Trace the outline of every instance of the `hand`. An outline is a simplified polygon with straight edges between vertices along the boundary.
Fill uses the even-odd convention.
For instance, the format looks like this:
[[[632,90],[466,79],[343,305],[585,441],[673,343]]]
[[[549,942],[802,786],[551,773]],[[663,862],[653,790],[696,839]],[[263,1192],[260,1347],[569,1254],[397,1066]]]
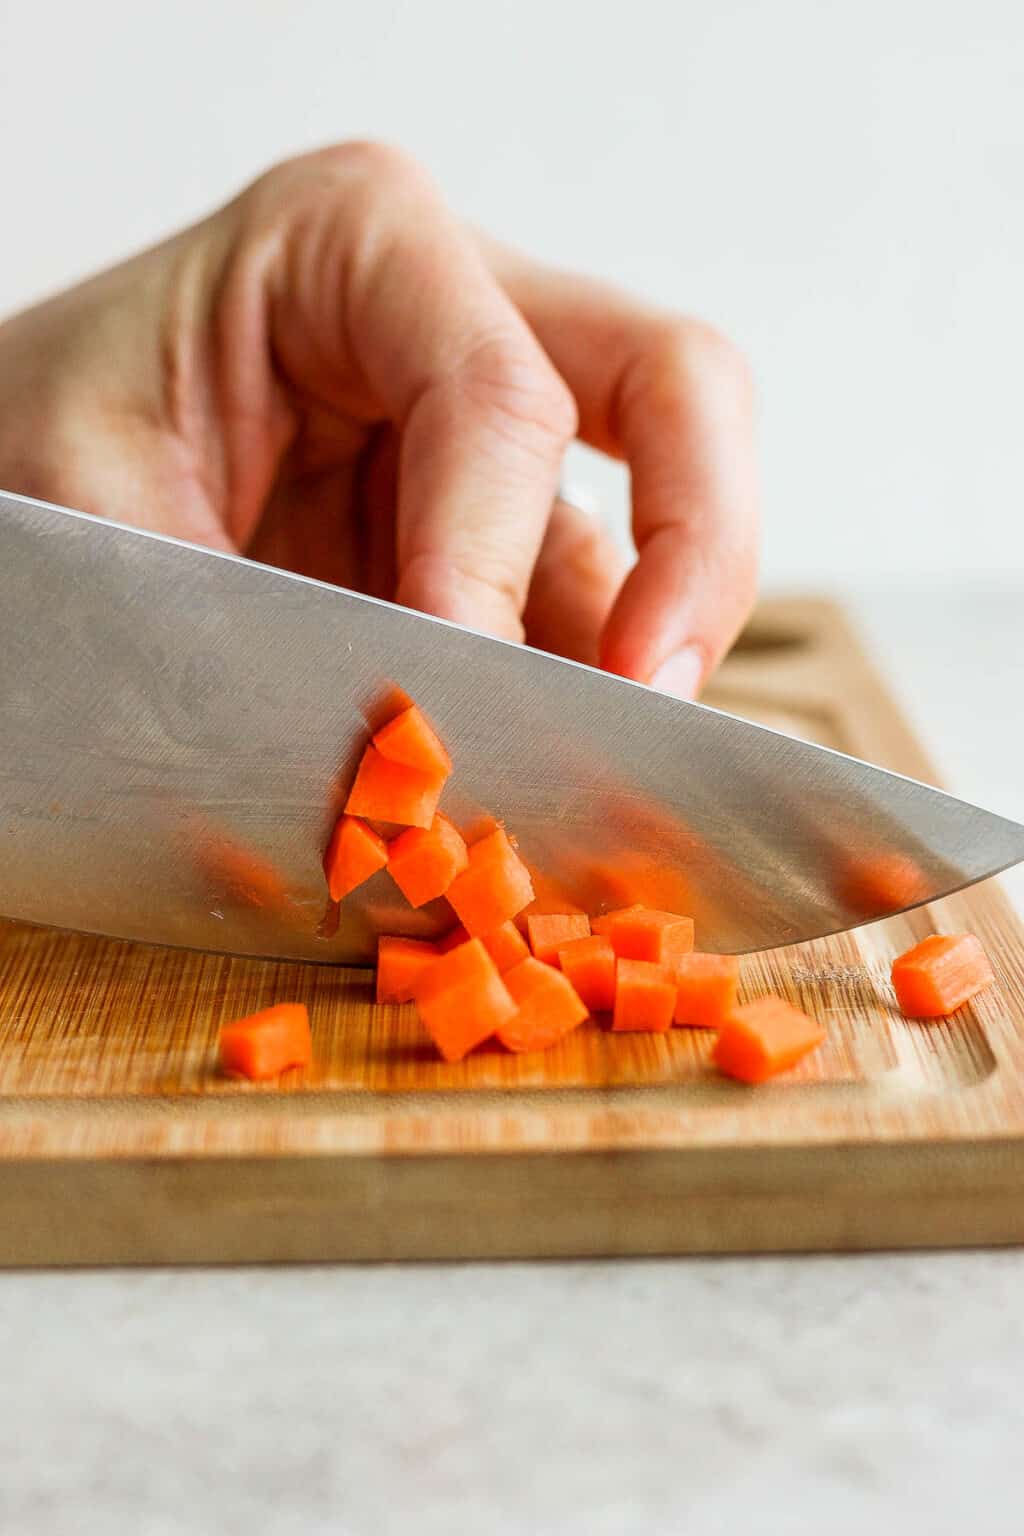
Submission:
[[[733,347],[703,324],[658,312],[594,281],[545,270],[461,227],[418,165],[393,148],[353,143],[301,157],[270,171],[226,207],[162,245],[0,325],[0,486],[289,568],[580,659],[685,695],[694,692],[731,642],[753,599],[756,559],[756,498],[750,389],[746,370]],[[564,451],[578,430],[583,440],[630,465],[638,562],[627,577],[617,549],[595,520],[555,499]]]

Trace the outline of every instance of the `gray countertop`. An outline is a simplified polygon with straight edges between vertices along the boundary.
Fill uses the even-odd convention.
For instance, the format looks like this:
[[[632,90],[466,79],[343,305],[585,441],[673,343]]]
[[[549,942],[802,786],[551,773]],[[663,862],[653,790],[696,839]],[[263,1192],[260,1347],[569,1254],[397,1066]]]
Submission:
[[[851,1533],[1020,1532],[1024,1519],[1015,1463],[1024,1430],[1024,1254],[1011,1252],[484,1265],[5,1274],[0,1283],[0,1531],[35,1536],[328,1533],[633,1533]],[[861,625],[955,791],[1024,820],[1024,604],[1012,593],[942,599],[891,594],[857,599]],[[1008,882],[1018,903],[1024,896],[1019,873]]]

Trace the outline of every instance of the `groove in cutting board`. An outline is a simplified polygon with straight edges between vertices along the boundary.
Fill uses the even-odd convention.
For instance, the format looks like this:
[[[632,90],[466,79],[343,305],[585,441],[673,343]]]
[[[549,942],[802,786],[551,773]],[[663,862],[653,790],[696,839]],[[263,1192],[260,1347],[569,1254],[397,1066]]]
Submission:
[[[719,1079],[708,1064],[712,1035],[681,1029],[664,1036],[615,1036],[591,1022],[543,1056],[513,1056],[494,1047],[451,1066],[439,1060],[410,1008],[373,1007],[370,972],[204,955],[7,925],[0,928],[0,1259],[3,1263],[684,1251],[1017,1239],[1024,1235],[1024,1211],[1006,1167],[1024,1172],[1024,933],[992,882],[931,908],[803,946],[743,958],[745,991],[780,990],[824,1022],[828,1043],[779,1084],[753,1091]],[[708,702],[924,779],[932,776],[919,748],[833,607],[818,601],[765,603],[718,678]],[[908,1023],[895,1009],[887,975],[891,957],[934,928],[977,930],[994,963],[1000,985],[942,1024]],[[225,1019],[291,996],[309,1002],[315,1042],[314,1066],[265,1086],[227,1082],[214,1068],[215,1034]],[[928,1183],[943,1159],[950,1164],[938,1185]]]

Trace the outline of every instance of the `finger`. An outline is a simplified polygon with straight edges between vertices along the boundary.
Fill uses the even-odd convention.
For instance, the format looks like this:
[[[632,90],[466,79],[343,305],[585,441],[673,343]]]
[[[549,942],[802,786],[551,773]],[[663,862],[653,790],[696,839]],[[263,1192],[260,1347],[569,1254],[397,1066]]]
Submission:
[[[538,269],[494,246],[486,246],[493,266],[578,400],[581,438],[630,463],[634,537],[640,556],[609,616],[601,644],[602,663],[609,669],[675,692],[692,695],[727,649],[752,605],[756,584],[758,505],[751,388],[745,365],[728,342],[700,323],[669,317],[637,303],[605,285]]]
[[[422,171],[400,154],[378,146],[347,146],[313,160],[312,191],[288,192],[293,204],[272,284],[275,295],[274,352],[291,379],[340,410],[391,420],[401,432],[397,532],[397,601],[501,636],[520,637],[522,608],[558,481],[564,449],[576,431],[573,400],[523,318],[485,265],[478,247],[450,215]]]
[[[755,598],[758,545],[758,503],[751,395],[744,373],[729,349],[698,327],[671,328],[640,354],[620,387],[621,429],[632,474],[634,536],[639,556],[612,611],[602,639],[602,660],[608,668],[690,698],[729,649]]]
[[[600,635],[622,583],[628,562],[595,516],[560,498],[555,504],[533,574],[524,615],[527,643],[543,650],[594,666],[598,664]]]

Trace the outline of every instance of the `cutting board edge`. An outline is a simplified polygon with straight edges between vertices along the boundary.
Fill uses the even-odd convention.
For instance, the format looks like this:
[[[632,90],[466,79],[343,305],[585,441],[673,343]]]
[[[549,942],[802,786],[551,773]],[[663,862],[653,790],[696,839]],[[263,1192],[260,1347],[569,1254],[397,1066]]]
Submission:
[[[821,1150],[810,1162],[800,1147],[776,1148],[770,1160],[757,1148],[693,1150],[682,1158],[674,1150],[506,1154],[494,1158],[431,1156],[400,1158],[106,1159],[87,1164],[44,1159],[0,1168],[0,1268],[30,1265],[184,1264],[611,1257],[615,1256],[887,1249],[1014,1244],[1024,1241],[1024,1139]]]

